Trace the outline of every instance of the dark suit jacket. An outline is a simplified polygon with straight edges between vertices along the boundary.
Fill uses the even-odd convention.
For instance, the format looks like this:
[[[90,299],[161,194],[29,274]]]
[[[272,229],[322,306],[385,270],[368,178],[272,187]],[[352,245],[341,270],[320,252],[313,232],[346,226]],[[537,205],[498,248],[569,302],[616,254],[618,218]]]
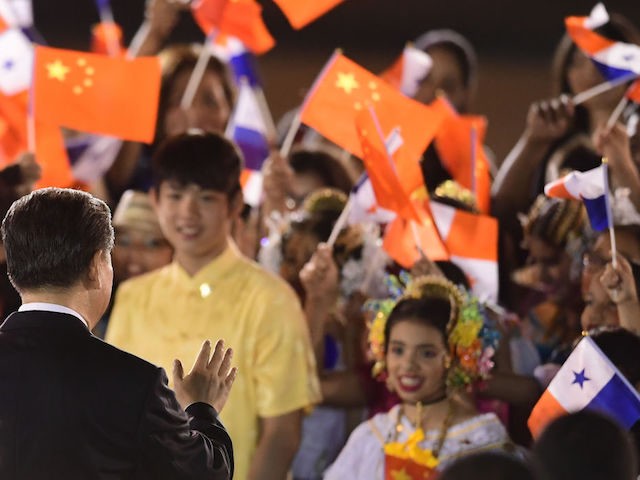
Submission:
[[[0,480],[40,479],[228,479],[233,475],[233,458],[231,440],[210,404],[199,403],[188,406],[186,415],[179,405],[162,369],[110,345],[93,336],[77,317],[59,313],[35,311],[12,313],[0,327]]]

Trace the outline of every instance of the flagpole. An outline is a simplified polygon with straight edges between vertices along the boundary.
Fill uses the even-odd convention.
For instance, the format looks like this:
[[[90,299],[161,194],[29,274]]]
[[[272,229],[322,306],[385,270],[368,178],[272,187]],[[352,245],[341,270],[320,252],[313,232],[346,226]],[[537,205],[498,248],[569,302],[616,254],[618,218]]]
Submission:
[[[283,158],[287,158],[289,154],[293,144],[296,135],[300,127],[301,123],[301,116],[300,111],[296,112],[296,113],[288,130],[285,138],[280,149],[280,154]]]
[[[422,258],[428,258],[426,254],[422,248],[420,244],[420,239],[416,223],[414,220],[409,220],[411,230],[414,241],[417,249],[419,253]]]
[[[257,88],[253,88],[260,109],[267,128],[270,143],[274,143],[277,135],[275,124],[268,105],[264,92],[262,88],[258,86]]]
[[[624,110],[627,104],[627,100],[625,96],[623,96],[612,112],[606,124],[606,130],[609,131],[615,124]]]
[[[353,197],[354,196],[350,195],[345,206],[342,211],[338,219],[334,225],[328,240],[327,241],[327,245],[333,247],[340,233],[348,221],[348,217],[352,207],[353,201]]]
[[[631,72],[616,79],[599,84],[583,92],[576,94],[572,99],[573,105],[578,105],[587,101],[594,97],[612,89],[628,81],[632,80],[638,76],[635,72]]]
[[[185,110],[191,107],[194,98],[203,76],[206,70],[211,53],[209,47],[210,44],[214,42],[218,33],[218,29],[213,29],[207,36],[204,41],[195,66],[190,77],[180,103],[180,107]]]
[[[294,141],[297,132],[301,124],[301,115],[307,103],[309,98],[311,98],[324,74],[333,63],[336,57],[342,53],[342,49],[336,49],[315,79],[314,82],[309,90],[306,94],[301,106],[293,120],[281,147],[280,151],[280,155],[284,157],[288,156]]]
[[[609,194],[608,171],[608,159],[604,156],[602,159],[604,190],[607,220],[609,231],[611,247],[612,263],[613,268],[617,270],[617,252],[615,235],[612,211]]]

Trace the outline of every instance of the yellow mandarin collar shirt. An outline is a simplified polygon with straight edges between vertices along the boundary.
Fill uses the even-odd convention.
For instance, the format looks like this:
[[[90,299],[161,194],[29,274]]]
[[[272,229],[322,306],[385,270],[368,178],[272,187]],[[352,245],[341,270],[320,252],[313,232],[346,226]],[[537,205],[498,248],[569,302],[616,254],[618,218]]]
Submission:
[[[124,282],[118,289],[106,336],[108,342],[162,367],[171,375],[173,359],[179,358],[188,373],[204,339],[210,339],[214,344],[221,337],[234,351],[233,364],[238,367],[239,373],[221,417],[233,440],[236,459],[236,479],[245,479],[259,436],[259,418],[277,416],[307,407],[320,401],[319,385],[309,334],[299,300],[289,285],[242,255],[231,241],[229,246],[223,253],[192,277],[176,262],[158,270]]]

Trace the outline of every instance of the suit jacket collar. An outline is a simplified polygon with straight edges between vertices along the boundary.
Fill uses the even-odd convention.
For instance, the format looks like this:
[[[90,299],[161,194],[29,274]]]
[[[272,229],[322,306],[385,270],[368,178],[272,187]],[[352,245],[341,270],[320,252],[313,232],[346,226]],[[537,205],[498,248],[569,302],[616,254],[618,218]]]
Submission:
[[[0,327],[0,332],[22,329],[29,329],[33,328],[40,329],[48,329],[65,330],[77,333],[83,333],[87,335],[91,335],[91,333],[80,319],[70,314],[46,311],[25,311],[23,312],[14,312],[7,317]]]

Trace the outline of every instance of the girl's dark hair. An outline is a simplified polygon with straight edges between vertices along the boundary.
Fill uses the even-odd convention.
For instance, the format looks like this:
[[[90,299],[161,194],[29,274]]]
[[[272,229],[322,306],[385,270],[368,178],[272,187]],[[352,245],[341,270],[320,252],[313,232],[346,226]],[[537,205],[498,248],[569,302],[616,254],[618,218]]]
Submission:
[[[162,78],[157,119],[155,144],[159,143],[164,137],[164,118],[167,111],[170,93],[177,79],[182,73],[193,71],[198,60],[201,46],[196,44],[177,44],[166,48],[159,54],[162,68]],[[220,78],[225,98],[230,108],[234,105],[236,93],[229,69],[224,63],[214,56],[210,56],[206,68]]]
[[[403,321],[412,321],[435,328],[442,334],[443,340],[446,346],[448,334],[447,329],[449,325],[451,314],[451,303],[443,298],[423,297],[421,298],[407,298],[398,302],[389,315],[385,325],[384,336],[384,350],[387,351],[389,343],[390,335],[393,326]]]
[[[289,158],[289,163],[296,174],[305,174],[309,173],[318,176],[322,181],[325,187],[333,188],[339,190],[345,194],[349,194],[353,186],[353,182],[347,170],[340,161],[328,153],[320,150],[312,150],[303,149],[292,152]]]
[[[565,34],[557,46],[553,57],[552,68],[553,95],[556,96],[562,94],[572,94],[569,84],[567,72],[574,54],[577,48],[568,34]],[[640,31],[630,22],[624,17],[613,12],[610,16],[610,21],[593,31],[611,40],[640,45]],[[574,131],[578,131],[588,133],[590,128],[588,113],[584,106],[578,105],[575,110]]]

